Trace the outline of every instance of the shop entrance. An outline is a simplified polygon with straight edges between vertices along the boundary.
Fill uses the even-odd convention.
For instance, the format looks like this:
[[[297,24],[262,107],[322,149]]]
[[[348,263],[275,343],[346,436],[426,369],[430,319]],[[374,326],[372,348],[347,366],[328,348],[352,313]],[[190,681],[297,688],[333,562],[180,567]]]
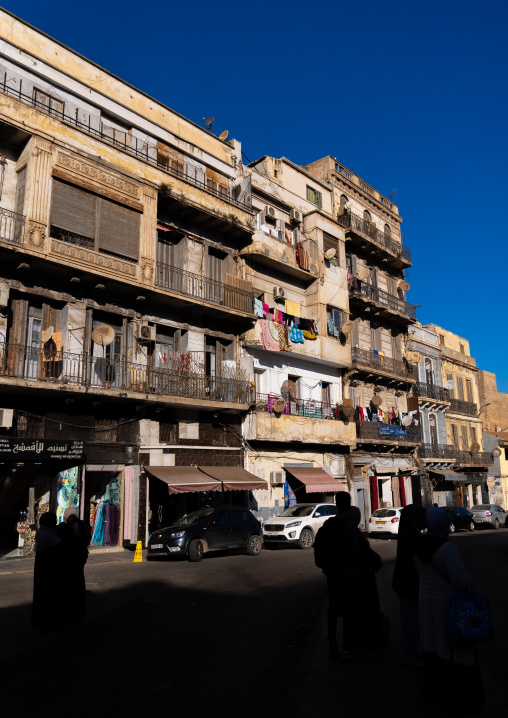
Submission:
[[[83,516],[85,521],[89,521],[92,528],[92,535],[91,546],[118,546],[120,523],[120,491],[121,485],[119,472],[86,472],[83,495]]]

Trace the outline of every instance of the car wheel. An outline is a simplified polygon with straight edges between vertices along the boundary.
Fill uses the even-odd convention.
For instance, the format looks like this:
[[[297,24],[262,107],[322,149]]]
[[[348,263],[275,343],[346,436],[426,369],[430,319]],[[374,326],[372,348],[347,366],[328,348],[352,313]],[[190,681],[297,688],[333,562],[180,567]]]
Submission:
[[[304,550],[312,548],[314,542],[314,538],[311,529],[303,529],[300,535],[299,540],[299,544],[300,548],[304,549]]]
[[[471,520],[469,526],[469,531],[471,531],[471,532],[475,530],[475,524],[473,520]]]
[[[499,529],[499,521],[496,517],[494,524],[494,527],[496,530]]]
[[[249,536],[246,550],[248,555],[257,556],[261,554],[263,544],[260,536],[256,534]]]
[[[450,533],[454,533],[456,532],[456,528],[454,523],[452,522],[450,522],[449,527],[449,531]]]
[[[188,553],[188,557],[191,562],[199,562],[202,560],[204,553],[204,549],[202,540],[198,539],[193,539],[190,544]]]

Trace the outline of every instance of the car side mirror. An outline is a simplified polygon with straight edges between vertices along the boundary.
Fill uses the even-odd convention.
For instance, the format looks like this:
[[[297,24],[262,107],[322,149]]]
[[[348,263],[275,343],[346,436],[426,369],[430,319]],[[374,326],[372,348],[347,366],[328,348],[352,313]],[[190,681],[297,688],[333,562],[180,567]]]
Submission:
[[[319,517],[322,515],[318,512],[317,511],[314,515],[314,517]]]

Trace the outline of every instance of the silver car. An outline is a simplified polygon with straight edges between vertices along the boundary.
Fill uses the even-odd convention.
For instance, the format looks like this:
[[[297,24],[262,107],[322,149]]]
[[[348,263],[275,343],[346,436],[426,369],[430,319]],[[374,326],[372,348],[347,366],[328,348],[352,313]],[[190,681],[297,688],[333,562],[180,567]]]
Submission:
[[[508,514],[500,505],[486,504],[474,505],[470,510],[473,514],[475,523],[478,525],[484,525],[491,524],[496,530],[501,526],[508,527]]]

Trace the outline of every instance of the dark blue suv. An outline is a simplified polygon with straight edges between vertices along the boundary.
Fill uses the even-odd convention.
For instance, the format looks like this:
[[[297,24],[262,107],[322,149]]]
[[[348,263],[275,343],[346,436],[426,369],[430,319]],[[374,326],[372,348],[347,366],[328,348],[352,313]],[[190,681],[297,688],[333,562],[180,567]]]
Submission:
[[[263,541],[261,524],[248,509],[238,506],[223,506],[215,508],[207,508],[183,516],[172,526],[154,531],[149,540],[147,560],[163,556],[187,556],[190,561],[196,562],[201,561],[205,552],[216,550],[244,548],[249,555],[256,556],[261,553]]]

